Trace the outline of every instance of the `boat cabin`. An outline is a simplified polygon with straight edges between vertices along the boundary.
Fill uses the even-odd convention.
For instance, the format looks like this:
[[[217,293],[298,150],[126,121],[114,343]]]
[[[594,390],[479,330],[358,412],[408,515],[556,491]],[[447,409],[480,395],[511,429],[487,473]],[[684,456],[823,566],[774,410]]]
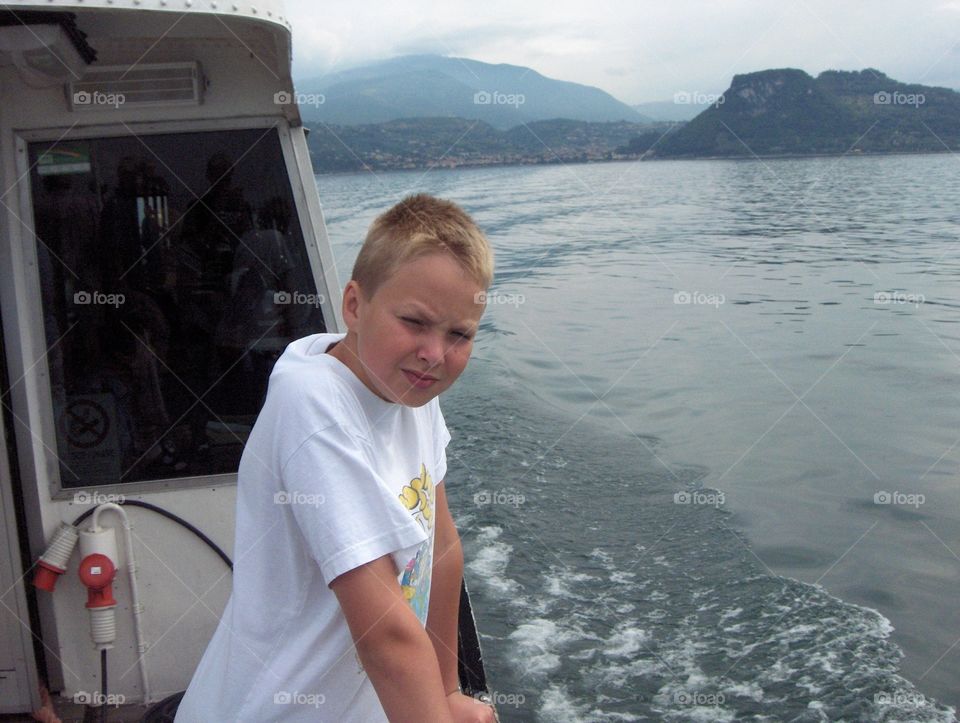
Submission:
[[[135,554],[136,583],[119,573],[114,582],[116,640],[109,654],[109,690],[116,702],[155,702],[186,687],[230,593],[231,572],[215,547],[232,556],[236,470],[240,454],[263,399],[271,365],[288,342],[307,333],[340,329],[338,283],[290,74],[291,26],[277,0],[88,0],[9,1],[0,10],[0,388],[2,400],[0,462],[3,610],[0,620],[0,714],[38,709],[38,680],[69,699],[95,702],[101,687],[100,658],[87,612],[88,591],[76,573],[76,556],[63,575],[56,574],[60,527],[101,503],[141,501],[167,512],[125,505],[132,545],[125,545],[118,510],[104,507],[99,523],[117,528],[118,571]],[[28,590],[43,555],[56,591]],[[195,527],[208,541],[190,532],[178,519]]]

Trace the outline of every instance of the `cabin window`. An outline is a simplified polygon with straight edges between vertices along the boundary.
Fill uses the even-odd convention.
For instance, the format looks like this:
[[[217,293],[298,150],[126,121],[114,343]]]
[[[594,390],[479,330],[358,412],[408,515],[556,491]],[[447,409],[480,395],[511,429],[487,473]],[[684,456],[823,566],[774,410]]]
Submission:
[[[38,264],[62,488],[74,488],[236,472],[243,445],[265,397],[268,376],[276,359],[291,339],[325,330],[319,294],[313,281],[276,128],[219,132],[120,137],[29,145]]]

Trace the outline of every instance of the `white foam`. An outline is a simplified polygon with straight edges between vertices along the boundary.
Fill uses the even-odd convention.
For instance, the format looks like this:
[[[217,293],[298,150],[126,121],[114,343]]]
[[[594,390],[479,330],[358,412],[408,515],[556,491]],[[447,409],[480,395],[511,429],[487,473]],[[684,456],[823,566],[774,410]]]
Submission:
[[[667,683],[658,690],[655,700],[664,705],[670,706],[676,693],[688,693],[700,691],[708,684],[710,680],[697,663],[697,655],[707,646],[687,638],[680,639],[674,649],[663,652],[663,658],[675,677],[673,681]],[[685,674],[687,679],[681,684],[676,679]]]
[[[609,721],[637,721],[646,719],[630,713],[610,713],[589,709],[589,705],[575,700],[569,693],[566,686],[554,684],[545,690],[541,697],[541,705],[537,713],[537,720],[547,723],[599,723]]]
[[[762,688],[753,681],[748,683],[738,683],[727,686],[723,691],[728,697],[733,696],[738,696],[750,698],[758,703],[763,700],[764,694]]]
[[[818,651],[809,655],[807,665],[817,667],[831,674],[840,674],[844,673],[842,661],[838,660],[839,656],[837,651],[826,650],[828,651]]]
[[[635,721],[646,720],[645,718],[638,717],[637,715],[626,713],[617,713],[611,712],[609,713],[604,713],[601,720],[606,721],[626,721],[631,722]]]
[[[576,702],[568,692],[566,686],[558,685],[550,685],[541,696],[541,704],[538,714],[538,719],[555,723],[578,723],[583,720],[587,710],[587,706]]]
[[[612,558],[610,554],[606,551],[599,548],[594,548],[590,553],[591,557],[600,561],[603,563],[608,564],[612,563]]]
[[[594,579],[592,576],[581,573],[573,572],[568,568],[561,568],[557,566],[553,566],[549,574],[545,574],[545,587],[548,594],[555,597],[568,598],[572,596],[572,592],[570,588],[570,583],[586,582]]]
[[[491,525],[479,528],[476,538],[479,543],[489,543],[499,538],[502,533],[502,527],[495,525]]]
[[[890,620],[877,611],[870,608],[863,608],[875,614],[878,618],[877,623],[878,631],[881,637],[886,638],[895,630],[895,628]]]
[[[568,591],[564,583],[563,576],[564,575],[557,573],[545,575],[545,588],[547,593],[552,596],[558,597],[562,597],[566,595]]]
[[[511,545],[497,541],[503,529],[495,525],[481,528],[476,539],[478,549],[466,567],[485,585],[493,589],[495,593],[504,596],[515,594],[519,587],[517,582],[507,577],[506,571],[513,549]]]
[[[515,643],[517,655],[516,659],[526,674],[541,675],[556,670],[560,665],[559,649],[571,641],[582,639],[581,631],[562,628],[555,622],[544,618],[536,618],[521,624],[509,635],[509,639]]]
[[[664,675],[669,673],[666,667],[656,658],[645,656],[641,656],[627,663],[598,663],[589,670],[586,677],[598,686],[610,686],[620,689],[634,685],[639,678],[655,675]]]
[[[737,607],[724,612],[720,617],[720,623],[724,622],[729,619],[739,616],[743,611],[742,607]]]
[[[641,628],[632,626],[628,623],[620,626],[614,631],[606,642],[604,653],[610,657],[629,657],[638,652],[649,638],[649,634]]]
[[[783,631],[778,632],[777,637],[783,637],[791,642],[799,640],[806,636],[815,635],[819,632],[818,626],[813,624],[800,624]]]
[[[692,668],[688,675],[685,687],[687,691],[698,691],[702,689],[710,682],[710,678],[704,674],[702,670],[691,660],[690,665]]]
[[[809,675],[804,675],[800,680],[795,683],[796,687],[806,689],[811,695],[811,697],[819,696],[823,692],[824,688],[823,686],[814,684]],[[813,701],[810,705],[814,705]]]
[[[718,707],[697,706],[683,709],[682,720],[709,723],[725,723],[736,719],[735,713],[731,711]]]

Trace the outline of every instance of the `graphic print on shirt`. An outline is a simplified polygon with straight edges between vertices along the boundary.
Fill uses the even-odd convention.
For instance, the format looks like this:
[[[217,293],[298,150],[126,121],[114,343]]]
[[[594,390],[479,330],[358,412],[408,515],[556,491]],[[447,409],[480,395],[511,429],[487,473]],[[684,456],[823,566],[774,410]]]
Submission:
[[[432,570],[432,546],[428,538],[420,547],[415,557],[406,566],[401,579],[401,587],[404,595],[419,619],[425,624],[428,612],[430,579]],[[420,475],[414,478],[402,488],[399,498],[421,526],[428,534],[432,531],[434,523],[434,513],[435,491],[432,481],[424,465],[421,464]]]

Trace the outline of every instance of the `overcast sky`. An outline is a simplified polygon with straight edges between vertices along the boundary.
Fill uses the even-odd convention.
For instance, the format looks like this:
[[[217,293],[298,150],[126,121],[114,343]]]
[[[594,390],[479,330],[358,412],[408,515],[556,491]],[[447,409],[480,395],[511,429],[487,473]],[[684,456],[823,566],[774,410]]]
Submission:
[[[679,91],[711,93],[726,90],[734,74],[776,67],[796,67],[815,75],[823,70],[877,68],[896,80],[960,88],[960,0],[617,0],[613,2],[554,0],[489,0],[467,3],[420,0],[285,0],[286,11],[294,26],[294,77],[299,80],[371,61],[412,53],[433,53],[528,66],[549,77],[598,86],[629,104],[670,99]]]

